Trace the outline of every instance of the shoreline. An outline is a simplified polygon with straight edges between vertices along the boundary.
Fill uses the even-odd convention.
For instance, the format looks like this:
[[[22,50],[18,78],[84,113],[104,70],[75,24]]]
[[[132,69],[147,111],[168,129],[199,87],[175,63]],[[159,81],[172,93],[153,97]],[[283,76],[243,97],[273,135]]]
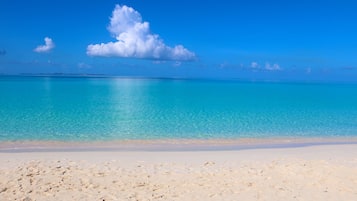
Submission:
[[[144,151],[223,151],[228,151],[252,149],[290,148],[326,145],[350,145],[357,144],[357,137],[330,137],[298,138],[288,137],[286,138],[252,138],[230,139],[175,139],[141,140],[129,140],[85,141],[40,141],[36,140],[16,141],[0,141],[0,152],[40,152],[63,151]]]
[[[357,200],[357,144],[345,144],[343,145],[317,145],[304,147],[245,149],[243,150],[179,151],[72,151],[0,152],[0,196],[5,200],[168,200],[282,200],[286,201],[299,200]]]

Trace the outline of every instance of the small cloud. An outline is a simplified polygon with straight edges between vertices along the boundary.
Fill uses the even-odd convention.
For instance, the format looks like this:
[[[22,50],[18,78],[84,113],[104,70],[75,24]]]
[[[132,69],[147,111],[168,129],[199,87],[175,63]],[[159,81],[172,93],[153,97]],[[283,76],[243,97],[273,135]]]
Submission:
[[[34,51],[40,53],[45,53],[50,51],[51,50],[55,47],[55,45],[52,40],[51,38],[47,37],[45,37],[44,42],[45,40],[45,45],[40,45],[35,48]]]
[[[78,65],[78,68],[85,69],[92,68],[92,66],[83,62],[79,62],[81,63],[78,63],[77,67]]]
[[[6,55],[7,51],[6,53],[6,50],[2,49],[4,50],[0,50],[0,56]]]
[[[166,62],[167,61],[159,60],[155,60],[151,62],[154,64],[165,64]]]
[[[251,64],[251,68],[256,69],[260,67],[258,63],[259,62],[252,62]]]
[[[159,35],[151,33],[148,22],[143,21],[140,13],[132,8],[125,5],[122,6],[116,5],[112,13],[110,20],[110,24],[107,29],[116,38],[116,42],[112,42],[88,45],[87,50],[87,54],[91,56],[121,57],[130,58],[150,59],[161,60],[190,61],[194,60],[196,58],[195,54],[187,49],[183,46],[179,45],[172,47],[167,46],[159,36]]]
[[[270,63],[266,63],[265,68],[266,70],[271,71],[277,71],[281,70],[281,69],[279,64],[275,64],[271,65]]]
[[[226,62],[224,62],[219,65],[220,68],[224,68],[228,66],[229,64]]]

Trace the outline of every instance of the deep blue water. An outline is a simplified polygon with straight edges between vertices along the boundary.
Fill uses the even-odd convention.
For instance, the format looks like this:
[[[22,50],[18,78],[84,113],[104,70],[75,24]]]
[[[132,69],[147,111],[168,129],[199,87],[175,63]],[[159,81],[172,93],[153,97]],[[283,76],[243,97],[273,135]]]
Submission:
[[[196,139],[229,138],[309,137],[336,137],[357,136],[357,84],[277,83],[225,81],[192,80],[148,79],[107,78],[7,77],[3,75],[0,79],[0,141],[15,140],[80,140],[145,139]]]

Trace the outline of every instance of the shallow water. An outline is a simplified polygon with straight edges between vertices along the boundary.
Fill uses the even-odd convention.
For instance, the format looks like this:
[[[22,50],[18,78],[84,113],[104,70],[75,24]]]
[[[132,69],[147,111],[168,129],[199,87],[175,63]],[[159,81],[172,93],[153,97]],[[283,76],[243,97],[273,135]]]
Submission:
[[[249,138],[304,137],[342,137],[357,136],[357,84],[311,83],[284,83],[190,80],[150,79],[106,78],[24,77],[5,77],[0,77],[0,141],[17,140],[67,140],[82,141],[105,140],[140,139],[182,139]]]

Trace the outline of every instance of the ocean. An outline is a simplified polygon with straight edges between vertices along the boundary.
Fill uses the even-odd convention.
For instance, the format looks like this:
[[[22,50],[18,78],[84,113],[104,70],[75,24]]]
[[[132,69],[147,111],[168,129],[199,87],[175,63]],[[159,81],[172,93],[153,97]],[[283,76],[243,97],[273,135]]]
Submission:
[[[299,83],[277,82],[250,82],[222,80],[148,79],[118,78],[48,77],[0,76],[0,141],[42,140],[67,141],[144,140],[169,139],[229,139],[252,138],[298,138],[357,137],[357,84],[337,83]]]

